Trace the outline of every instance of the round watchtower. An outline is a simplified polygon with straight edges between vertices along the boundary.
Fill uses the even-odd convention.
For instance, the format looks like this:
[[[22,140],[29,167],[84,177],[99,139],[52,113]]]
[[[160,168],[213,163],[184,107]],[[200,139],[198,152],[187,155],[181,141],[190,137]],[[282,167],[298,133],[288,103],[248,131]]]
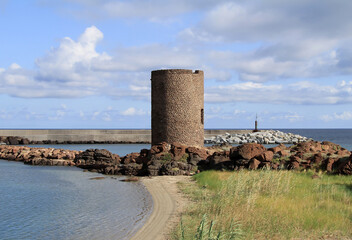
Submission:
[[[196,71],[181,69],[170,69],[166,70],[160,70],[152,71],[151,75],[152,97],[152,145],[165,141],[169,143],[178,142],[190,146],[204,146],[204,75],[203,71],[197,70]]]

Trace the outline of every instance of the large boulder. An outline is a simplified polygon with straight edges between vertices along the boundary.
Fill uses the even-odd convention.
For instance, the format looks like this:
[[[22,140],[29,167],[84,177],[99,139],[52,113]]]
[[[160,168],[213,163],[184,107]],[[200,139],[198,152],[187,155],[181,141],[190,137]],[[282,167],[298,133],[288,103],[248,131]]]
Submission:
[[[229,155],[229,151],[223,151],[221,152],[215,152],[213,155],[208,158],[209,162],[211,168],[218,169],[234,169],[234,164],[232,160],[231,162]]]
[[[249,161],[249,165],[248,168],[252,170],[256,170],[259,166],[261,162],[255,158],[254,158]]]
[[[89,149],[76,155],[74,161],[77,166],[83,168],[90,169],[94,168],[97,169],[104,168],[108,166],[112,166],[116,165],[120,163],[120,158],[117,154],[113,154],[107,150],[103,149]]]
[[[10,136],[12,137],[8,137],[8,141],[9,145],[19,145],[20,143],[20,139],[18,137],[14,137]]]
[[[186,150],[187,146],[176,142],[176,143],[171,144],[171,152],[174,156],[174,160],[178,161],[179,160],[183,158],[184,158],[185,154],[186,154]]]
[[[284,144],[279,144],[278,146],[270,148],[268,150],[273,152],[274,154],[288,149],[287,148]]]
[[[131,163],[129,164],[125,164],[120,166],[119,173],[123,175],[134,176],[145,175],[143,169],[143,164]]]
[[[149,176],[158,176],[160,172],[160,169],[162,165],[161,160],[155,159],[152,158],[152,159],[148,166],[147,165],[147,169],[146,174]]]
[[[340,161],[336,171],[336,173],[346,175],[352,175],[352,154],[348,159],[344,159]]]
[[[160,153],[169,152],[171,148],[171,145],[170,144],[165,142],[162,142],[158,144],[155,144],[152,146],[150,151],[152,155],[154,155]]]
[[[261,154],[257,156],[257,159],[262,162],[271,162],[273,158],[274,154],[272,151],[266,151]]]
[[[263,146],[264,145],[253,143],[248,143],[237,147],[231,148],[230,153],[231,160],[242,159],[250,160],[251,159],[257,156],[262,154],[268,150]]]
[[[137,158],[141,155],[139,153],[135,152],[131,153],[126,155],[127,156],[122,157],[121,162],[124,164],[136,163],[137,161],[136,162]]]
[[[186,150],[187,153],[190,154],[195,154],[197,155],[203,160],[207,159],[208,155],[209,156],[208,152],[206,148],[190,147],[189,146]]]

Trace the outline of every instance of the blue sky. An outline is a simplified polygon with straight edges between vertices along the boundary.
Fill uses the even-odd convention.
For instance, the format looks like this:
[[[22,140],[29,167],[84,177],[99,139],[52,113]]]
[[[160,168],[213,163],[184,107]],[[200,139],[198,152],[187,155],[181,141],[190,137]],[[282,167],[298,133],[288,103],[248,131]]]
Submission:
[[[8,1],[0,0],[0,25],[2,32],[0,39],[0,128],[150,128],[150,74],[152,70],[170,68],[200,69],[205,71],[205,128],[253,128],[255,115],[258,114],[260,128],[352,128],[352,23],[351,18],[352,2],[347,0],[297,0],[293,1],[269,0],[228,1],[220,0],[129,0],[48,0]]]

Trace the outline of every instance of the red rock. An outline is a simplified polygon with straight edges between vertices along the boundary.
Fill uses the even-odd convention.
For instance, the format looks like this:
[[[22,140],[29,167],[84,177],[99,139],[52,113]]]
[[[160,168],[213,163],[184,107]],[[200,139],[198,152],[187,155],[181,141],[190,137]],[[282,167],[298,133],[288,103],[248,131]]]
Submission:
[[[255,158],[254,158],[250,160],[249,163],[249,169],[254,170],[256,170],[261,162]]]
[[[333,165],[338,159],[333,157],[329,157],[326,161],[326,171],[328,172],[332,172],[333,170]]]
[[[270,148],[267,150],[274,152],[272,153],[277,153],[281,151],[285,150],[288,148],[283,144],[281,144],[275,147],[271,148]]]
[[[142,149],[139,154],[139,156],[135,159],[136,163],[141,164],[147,164],[150,160],[150,150],[146,149]]]
[[[337,168],[337,173],[347,175],[352,175],[352,154],[347,161],[342,161]]]
[[[135,152],[133,153],[127,154],[126,156],[122,158],[122,163],[125,164],[136,163],[136,159],[139,157],[139,153]]]
[[[186,149],[187,153],[192,154],[190,153],[196,154],[203,160],[205,160],[209,155],[207,149],[203,148],[191,147],[189,147]]]
[[[174,143],[172,144],[171,145],[171,152],[174,156],[174,159],[177,161],[181,159],[186,153],[186,145],[185,145],[178,143]]]
[[[237,147],[237,153],[240,158],[247,159],[251,159],[265,152],[266,150],[266,149],[263,145],[254,143],[248,143]]]
[[[164,152],[169,152],[171,148],[171,145],[165,142],[161,142],[163,143],[156,144],[151,147],[151,153],[152,155]]]
[[[257,156],[257,159],[260,161],[271,162],[273,158],[274,154],[272,151],[265,151],[265,152]]]
[[[345,149],[342,149],[335,152],[335,154],[339,156],[350,156],[351,154],[351,152]]]
[[[289,152],[286,150],[279,150],[281,151],[277,152],[280,156],[285,157],[289,155]]]
[[[291,169],[299,169],[300,166],[298,162],[294,161],[290,163]]]
[[[320,152],[316,154],[312,157],[312,162],[315,164],[319,164],[323,161],[323,157],[321,153]]]
[[[230,159],[229,155],[229,151],[223,151],[221,152],[215,152],[212,156],[208,157],[209,163],[211,167],[220,168],[226,167],[227,165],[231,165],[231,163],[233,163]]]

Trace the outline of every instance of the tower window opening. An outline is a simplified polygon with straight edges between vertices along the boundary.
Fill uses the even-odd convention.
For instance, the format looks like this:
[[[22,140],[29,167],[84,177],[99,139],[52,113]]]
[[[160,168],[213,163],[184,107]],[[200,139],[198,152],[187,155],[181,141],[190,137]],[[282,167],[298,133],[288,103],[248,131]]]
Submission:
[[[204,109],[201,109],[201,124],[205,125],[204,124]]]

